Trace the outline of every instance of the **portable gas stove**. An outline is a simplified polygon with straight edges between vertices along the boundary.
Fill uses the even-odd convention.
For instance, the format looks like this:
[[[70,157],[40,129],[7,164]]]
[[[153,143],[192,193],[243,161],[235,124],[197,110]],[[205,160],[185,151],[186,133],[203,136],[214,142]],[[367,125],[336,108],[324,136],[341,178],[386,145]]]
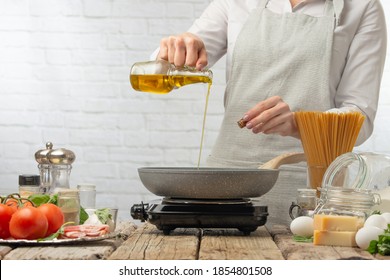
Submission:
[[[249,199],[210,200],[187,199],[167,198],[154,200],[149,203],[134,204],[131,208],[131,216],[135,219],[148,222],[154,225],[165,234],[167,235],[173,230],[177,228],[236,228],[241,231],[247,236],[258,227],[263,225],[267,222],[268,211],[267,206],[263,206],[257,201]]]

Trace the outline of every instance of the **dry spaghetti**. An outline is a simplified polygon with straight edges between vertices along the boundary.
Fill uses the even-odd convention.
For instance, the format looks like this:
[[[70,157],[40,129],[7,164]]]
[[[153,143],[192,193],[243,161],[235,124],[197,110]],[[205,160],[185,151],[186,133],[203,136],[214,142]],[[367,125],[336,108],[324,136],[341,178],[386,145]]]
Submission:
[[[360,112],[335,113],[327,112],[303,111],[295,112],[295,118],[299,131],[303,148],[306,156],[311,187],[317,189],[321,186],[323,175],[329,165],[340,155],[352,151],[365,118]]]

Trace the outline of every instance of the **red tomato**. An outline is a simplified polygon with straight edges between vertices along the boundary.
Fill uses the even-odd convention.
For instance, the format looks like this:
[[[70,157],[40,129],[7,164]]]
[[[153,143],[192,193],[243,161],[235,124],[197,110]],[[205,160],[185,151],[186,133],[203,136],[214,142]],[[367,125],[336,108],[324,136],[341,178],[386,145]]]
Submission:
[[[0,238],[5,239],[10,237],[9,227],[9,223],[13,214],[16,210],[16,209],[4,204],[0,204]]]
[[[45,237],[48,227],[48,222],[46,216],[40,211],[34,207],[24,207],[18,209],[12,216],[9,224],[9,228],[11,236],[16,239],[36,239]]]
[[[18,202],[17,200],[13,198],[10,198],[6,200],[5,204],[10,207],[14,208],[15,210],[16,211],[18,207]]]
[[[22,207],[27,206],[33,206],[32,202],[26,199],[20,199],[18,200],[14,198],[10,198],[6,200],[5,204],[9,206],[14,208],[15,210]]]
[[[55,205],[50,203],[40,205],[37,209],[40,211],[46,216],[48,223],[48,227],[47,231],[46,236],[48,236],[56,232],[64,223],[64,215],[62,211],[59,207]]]

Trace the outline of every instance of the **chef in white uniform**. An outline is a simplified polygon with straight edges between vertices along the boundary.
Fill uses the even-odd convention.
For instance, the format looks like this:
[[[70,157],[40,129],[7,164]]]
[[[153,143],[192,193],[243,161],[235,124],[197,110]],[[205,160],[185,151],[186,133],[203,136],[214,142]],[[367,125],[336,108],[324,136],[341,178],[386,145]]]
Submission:
[[[362,144],[371,134],[376,113],[380,86],[386,54],[386,24],[380,0],[214,0],[186,33],[161,39],[158,57],[179,66],[187,65],[199,68],[210,67],[223,55],[227,54],[227,85],[224,98],[225,112],[219,135],[207,162],[208,166],[237,167],[256,167],[281,153],[303,151],[293,113],[298,110],[343,111],[358,110],[366,117],[356,144]],[[306,169],[303,164],[282,166],[278,180],[272,190],[259,199],[268,207],[269,214],[267,226],[275,224],[289,224],[288,207],[296,199],[297,189],[306,187]],[[236,122],[242,118],[246,121],[246,129],[240,129]]]

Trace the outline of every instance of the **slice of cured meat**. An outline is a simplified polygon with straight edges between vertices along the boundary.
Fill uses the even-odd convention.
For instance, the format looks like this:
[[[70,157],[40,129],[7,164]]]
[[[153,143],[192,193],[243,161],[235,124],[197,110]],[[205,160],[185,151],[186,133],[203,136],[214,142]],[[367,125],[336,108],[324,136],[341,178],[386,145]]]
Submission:
[[[109,233],[109,226],[107,225],[78,225],[76,226],[67,226],[64,228],[64,232],[62,235],[63,238],[72,238],[91,237],[95,237],[103,235]]]

